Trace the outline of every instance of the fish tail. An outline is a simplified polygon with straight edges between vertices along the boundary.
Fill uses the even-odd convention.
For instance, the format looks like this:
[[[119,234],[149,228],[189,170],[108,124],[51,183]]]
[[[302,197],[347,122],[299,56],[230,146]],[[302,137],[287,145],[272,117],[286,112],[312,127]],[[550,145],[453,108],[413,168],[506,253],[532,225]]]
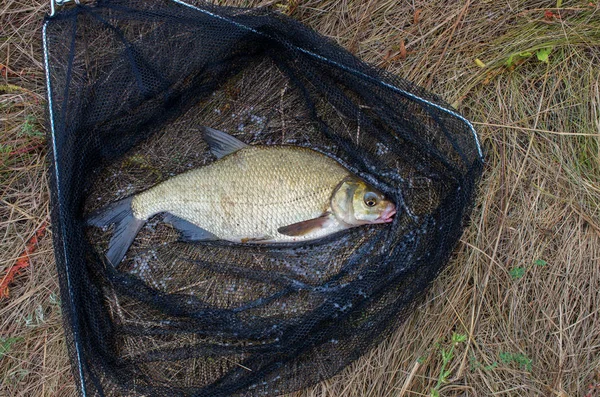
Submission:
[[[87,224],[99,227],[105,227],[115,223],[114,232],[108,246],[108,250],[106,256],[109,262],[115,267],[119,264],[141,228],[146,223],[146,219],[137,219],[133,213],[131,205],[133,197],[132,196],[110,204],[104,208],[90,215],[87,220]]]

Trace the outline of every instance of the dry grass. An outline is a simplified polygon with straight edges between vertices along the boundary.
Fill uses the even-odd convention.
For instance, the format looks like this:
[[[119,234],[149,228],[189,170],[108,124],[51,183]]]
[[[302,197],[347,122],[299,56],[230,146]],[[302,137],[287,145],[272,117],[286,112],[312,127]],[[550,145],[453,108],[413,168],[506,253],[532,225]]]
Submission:
[[[442,350],[449,350],[452,333],[466,335],[467,341],[456,343],[453,357],[447,362],[448,382],[440,385],[440,395],[593,396],[600,379],[600,39],[600,10],[596,1],[563,1],[560,10],[546,8],[557,3],[540,1],[472,1],[310,0],[254,1],[230,0],[219,3],[252,6],[263,4],[280,9],[334,39],[360,57],[425,86],[453,103],[477,124],[487,152],[487,164],[474,216],[448,269],[438,278],[418,311],[390,339],[337,376],[296,396],[428,396],[442,372]],[[43,115],[43,76],[39,35],[45,2],[7,0],[0,5],[0,63],[8,67],[0,77],[0,235],[0,278],[14,264],[30,238],[48,217],[48,199],[40,123]],[[67,358],[57,297],[58,289],[49,234],[45,235],[31,260],[31,266],[12,283],[9,299],[0,300],[0,396],[75,396]],[[537,60],[536,50],[552,46],[548,64]],[[476,58],[487,66],[477,66]]]

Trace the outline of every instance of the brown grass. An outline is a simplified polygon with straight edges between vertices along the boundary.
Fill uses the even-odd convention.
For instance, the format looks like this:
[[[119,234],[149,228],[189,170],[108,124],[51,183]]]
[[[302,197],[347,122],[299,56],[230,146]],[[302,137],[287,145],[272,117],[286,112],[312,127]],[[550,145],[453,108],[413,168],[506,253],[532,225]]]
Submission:
[[[453,332],[468,336],[466,342],[456,343],[455,354],[447,364],[448,382],[441,385],[440,395],[593,396],[600,388],[600,27],[598,1],[563,1],[560,9],[548,9],[557,2],[535,1],[475,1],[307,0],[258,1],[229,0],[218,3],[246,6],[270,5],[333,38],[360,57],[425,86],[445,98],[476,123],[487,151],[487,164],[475,212],[449,267],[434,283],[425,301],[394,336],[338,375],[296,396],[424,396],[436,385],[442,366],[441,351],[450,347]],[[39,32],[47,2],[6,0],[0,6],[0,76],[0,246],[0,279],[16,262],[28,241],[48,218],[48,200],[41,121],[44,113],[44,84]],[[57,283],[49,232],[31,257],[31,265],[12,283],[9,298],[0,301],[0,396],[75,396],[62,330]],[[537,60],[536,50],[552,46],[548,64]],[[521,57],[515,54],[528,52],[535,55]],[[544,16],[547,9],[557,16]],[[512,54],[513,65],[505,66]],[[487,66],[477,66],[476,58]]]

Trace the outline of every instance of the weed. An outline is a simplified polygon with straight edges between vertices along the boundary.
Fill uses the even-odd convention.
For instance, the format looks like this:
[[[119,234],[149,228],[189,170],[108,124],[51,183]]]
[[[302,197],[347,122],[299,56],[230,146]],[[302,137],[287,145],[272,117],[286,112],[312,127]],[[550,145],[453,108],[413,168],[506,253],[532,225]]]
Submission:
[[[507,68],[512,69],[517,66],[523,63],[534,55],[536,55],[536,58],[541,62],[545,63],[549,63],[549,56],[554,47],[553,45],[549,45],[540,48],[527,50],[516,53],[511,54],[506,60],[504,64]]]
[[[61,300],[60,298],[56,293],[52,292],[49,297],[50,304],[54,306],[57,306],[60,310]]]
[[[534,261],[534,265],[538,266],[539,267],[544,267],[548,265],[548,263],[544,260],[542,259],[538,259]]]
[[[525,355],[521,353],[517,353],[505,352],[501,351],[498,355],[500,362],[504,364],[510,364],[512,363],[517,364],[520,369],[524,369],[528,372],[532,371],[533,364],[533,360],[529,358]],[[470,366],[470,370],[473,372],[477,370],[491,371],[499,366],[499,362],[495,360],[492,364],[484,365],[476,359],[475,355],[471,355],[469,360]]]
[[[536,56],[538,60],[545,63],[549,63],[549,55],[553,48],[552,46],[549,47],[541,48],[536,51]]]
[[[24,322],[26,327],[33,328],[41,325],[45,323],[46,321],[45,311],[42,305],[38,305],[35,309],[33,313],[30,313],[23,317]]]
[[[0,155],[7,155],[11,153],[14,149],[12,146],[4,144],[0,144]]]
[[[512,68],[522,63],[527,59],[533,55],[533,53],[529,51],[524,51],[522,52],[514,53],[509,56],[504,63],[507,68]]]
[[[8,374],[7,381],[11,383],[12,384],[18,384],[24,380],[31,372],[28,370],[20,368],[19,368],[12,371]]]
[[[498,367],[498,363],[499,362],[495,361],[493,363],[488,365],[484,365],[476,359],[475,355],[471,355],[469,359],[471,373],[479,369],[486,371],[490,371]]]
[[[23,124],[21,128],[20,135],[22,136],[26,136],[31,138],[42,139],[44,138],[44,132],[40,130],[37,121],[33,116],[30,115],[25,118],[25,122]]]
[[[509,272],[509,273],[513,280],[519,279],[523,277],[525,273],[525,268],[523,267],[513,267]]]
[[[0,361],[4,356],[5,354],[9,352],[14,344],[19,342],[24,339],[21,337],[11,337],[7,338],[0,338]]]
[[[499,352],[499,358],[502,363],[507,364],[513,363],[517,364],[520,368],[525,370],[528,372],[532,372],[532,359],[528,358],[528,357],[521,353]]]
[[[543,267],[547,266],[548,264],[545,260],[541,259],[537,259],[531,264],[533,265],[524,266],[520,266],[514,267],[509,270],[509,274],[513,280],[517,280],[523,278],[524,275],[528,268],[532,266]]]
[[[452,360],[454,356],[454,352],[457,345],[467,340],[467,335],[463,334],[453,333],[450,346],[447,348],[441,348],[441,354],[442,364],[436,385],[434,387],[430,392],[430,397],[439,397],[439,391],[442,385],[446,383],[451,371],[447,369],[448,365]]]

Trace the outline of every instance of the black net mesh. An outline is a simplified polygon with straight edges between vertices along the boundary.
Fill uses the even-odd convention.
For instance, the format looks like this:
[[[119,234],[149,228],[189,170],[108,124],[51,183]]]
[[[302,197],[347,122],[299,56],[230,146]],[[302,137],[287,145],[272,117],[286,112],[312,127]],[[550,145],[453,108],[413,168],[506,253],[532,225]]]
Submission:
[[[438,98],[407,82],[363,63],[331,41],[279,14],[263,9],[222,8],[202,3],[192,6],[168,0],[118,0],[75,6],[46,19],[44,34],[50,106],[53,229],[69,349],[79,387],[86,396],[241,396],[276,395],[297,390],[333,375],[377,343],[400,324],[447,261],[462,232],[483,164],[472,126]],[[141,230],[120,267],[106,266],[102,258],[112,231],[86,227],[85,216],[91,211],[154,185],[184,171],[214,161],[198,129],[202,124],[226,131],[251,144],[288,144],[310,147],[331,156],[391,198],[399,208],[393,224],[358,227],[322,240],[296,245],[246,245],[223,242],[189,243],[178,241],[178,234],[157,215]]]

